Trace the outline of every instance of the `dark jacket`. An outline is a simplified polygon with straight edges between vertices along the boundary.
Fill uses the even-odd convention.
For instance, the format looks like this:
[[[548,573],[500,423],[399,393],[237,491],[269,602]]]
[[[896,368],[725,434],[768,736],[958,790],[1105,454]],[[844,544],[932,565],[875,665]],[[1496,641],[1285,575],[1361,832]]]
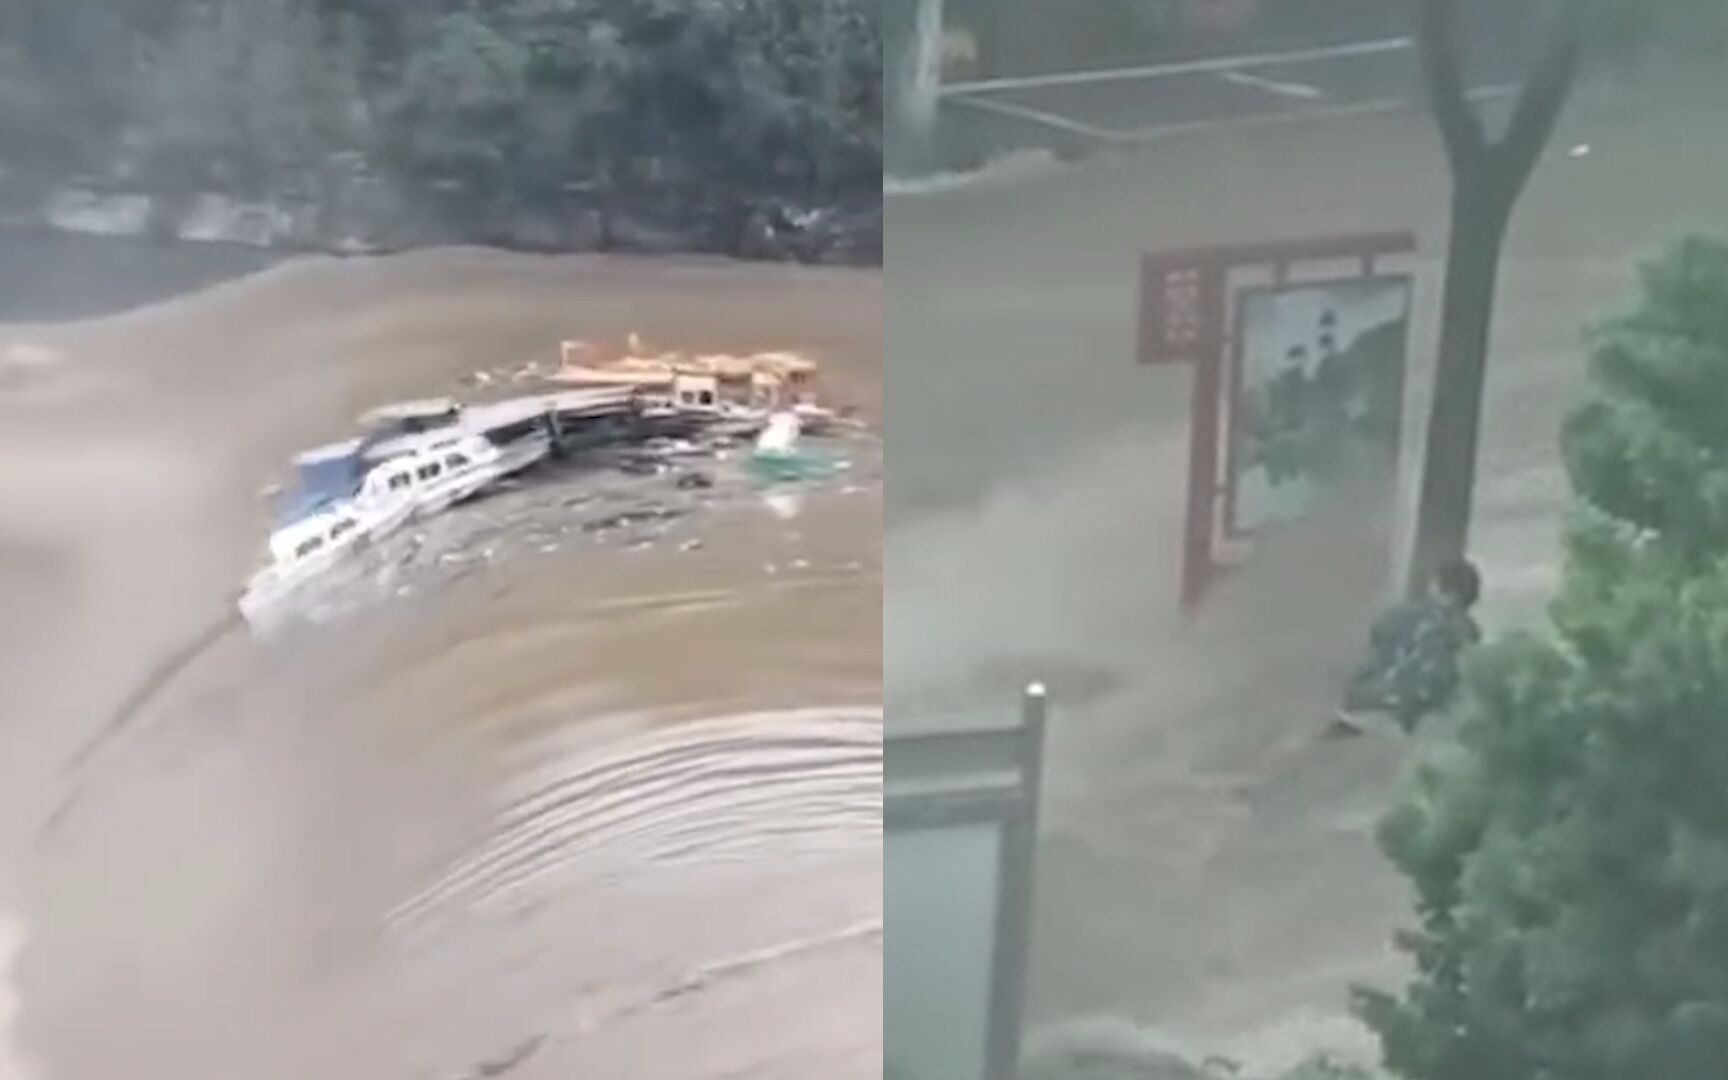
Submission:
[[[1481,639],[1479,628],[1468,612],[1444,597],[1429,597],[1395,607],[1377,619],[1371,633],[1369,656],[1353,676],[1344,704],[1348,710],[1392,713],[1407,729],[1427,714],[1446,705],[1458,687],[1462,654]]]

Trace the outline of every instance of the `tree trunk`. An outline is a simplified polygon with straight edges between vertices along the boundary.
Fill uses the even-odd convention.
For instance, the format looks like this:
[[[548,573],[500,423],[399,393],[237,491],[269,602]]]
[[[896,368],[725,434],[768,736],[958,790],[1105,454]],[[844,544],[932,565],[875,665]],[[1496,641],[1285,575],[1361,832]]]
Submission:
[[[1432,114],[1444,142],[1453,175],[1452,213],[1442,305],[1442,322],[1411,551],[1404,585],[1412,596],[1425,588],[1441,562],[1465,555],[1469,536],[1486,365],[1501,252],[1512,211],[1551,137],[1575,82],[1581,43],[1580,4],[1563,4],[1547,49],[1522,86],[1509,123],[1498,139],[1490,139],[1482,118],[1470,100],[1463,73],[1463,27],[1459,0],[1417,0],[1418,39]]]
[[[916,175],[934,168],[935,160],[934,142],[940,84],[941,38],[943,23],[943,0],[893,0],[884,6],[884,68],[886,107],[885,125],[889,169],[902,175]]]
[[[1478,455],[1479,430],[1500,258],[1518,186],[1496,177],[1462,178],[1455,188],[1442,302],[1441,326],[1418,504],[1418,526],[1407,588],[1413,595],[1426,587],[1438,565],[1465,552],[1469,534]]]

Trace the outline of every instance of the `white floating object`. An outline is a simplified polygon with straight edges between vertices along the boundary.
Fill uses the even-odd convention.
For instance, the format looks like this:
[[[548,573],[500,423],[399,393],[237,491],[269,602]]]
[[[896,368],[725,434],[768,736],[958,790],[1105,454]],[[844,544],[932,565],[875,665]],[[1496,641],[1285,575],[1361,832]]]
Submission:
[[[784,410],[770,415],[756,442],[756,452],[761,455],[782,456],[790,455],[795,449],[802,433],[802,423],[796,412]]]

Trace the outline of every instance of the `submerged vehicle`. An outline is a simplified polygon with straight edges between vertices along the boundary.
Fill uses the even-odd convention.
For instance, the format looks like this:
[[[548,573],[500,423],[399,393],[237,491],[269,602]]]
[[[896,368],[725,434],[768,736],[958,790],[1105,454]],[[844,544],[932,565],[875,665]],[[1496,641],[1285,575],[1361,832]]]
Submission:
[[[573,378],[578,388],[467,403],[441,397],[376,406],[359,417],[360,436],[301,454],[295,459],[296,483],[282,502],[260,568],[249,578],[237,605],[255,630],[278,620],[295,594],[358,549],[386,537],[411,519],[439,513],[547,459],[624,442],[640,444],[641,454],[618,458],[623,467],[662,471],[674,460],[753,441],[750,469],[773,484],[830,475],[835,466],[798,448],[802,434],[830,429],[842,420],[807,397],[814,363],[787,354],[761,354],[752,358],[706,357],[616,379]]]
[[[463,432],[435,431],[376,443],[354,440],[302,454],[297,460],[299,487],[286,499],[267,547],[266,563],[250,578],[238,604],[242,614],[255,627],[271,621],[283,601],[358,548],[387,536],[410,519],[438,513],[544,458],[551,451],[548,437],[527,435],[500,446],[484,436]]]

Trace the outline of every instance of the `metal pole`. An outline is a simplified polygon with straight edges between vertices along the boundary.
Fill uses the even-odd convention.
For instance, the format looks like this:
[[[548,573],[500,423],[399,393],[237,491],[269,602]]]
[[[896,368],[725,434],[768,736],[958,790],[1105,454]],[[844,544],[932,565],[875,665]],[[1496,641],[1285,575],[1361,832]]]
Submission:
[[[1225,272],[1218,262],[1204,268],[1201,279],[1200,310],[1201,333],[1195,361],[1190,408],[1190,473],[1186,514],[1181,608],[1183,615],[1195,615],[1213,576],[1218,484],[1219,435],[1225,307]]]
[[[1012,1080],[1018,1071],[1026,992],[1043,753],[1049,699],[1042,683],[1032,683],[1022,693],[1020,729],[1017,733],[1019,776],[1017,807],[1006,827],[999,887],[994,989],[990,1022],[991,1038],[986,1067],[989,1080]]]

